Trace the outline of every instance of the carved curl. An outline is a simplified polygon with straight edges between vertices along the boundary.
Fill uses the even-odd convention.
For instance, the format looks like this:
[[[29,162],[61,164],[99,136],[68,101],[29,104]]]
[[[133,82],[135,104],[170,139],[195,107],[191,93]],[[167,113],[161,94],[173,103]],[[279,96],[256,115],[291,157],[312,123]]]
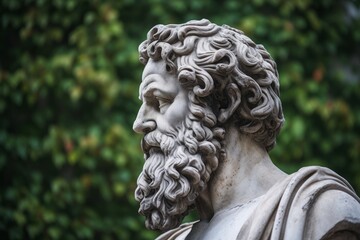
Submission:
[[[221,109],[229,107],[231,95],[235,94],[241,96],[241,102],[225,122],[233,121],[238,127],[240,132],[248,135],[265,147],[269,151],[275,144],[276,138],[284,121],[281,103],[279,96],[279,82],[276,64],[262,45],[257,45],[240,31],[224,25],[220,27],[205,19],[198,21],[192,21],[178,25],[157,25],[150,30],[145,41],[139,46],[140,60],[145,65],[150,57],[155,60],[163,59],[171,71],[176,74],[182,86],[190,90],[189,97],[191,102],[190,111],[206,126],[212,128],[216,126],[221,126]]]

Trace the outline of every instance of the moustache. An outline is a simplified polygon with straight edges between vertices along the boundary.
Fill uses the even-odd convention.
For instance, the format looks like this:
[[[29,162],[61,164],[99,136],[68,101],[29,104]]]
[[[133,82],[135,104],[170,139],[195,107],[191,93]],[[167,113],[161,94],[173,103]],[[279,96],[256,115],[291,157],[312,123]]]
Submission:
[[[156,149],[161,149],[166,155],[170,154],[170,151],[174,148],[176,141],[173,137],[167,135],[156,131],[152,131],[154,132],[147,133],[143,138],[141,141],[141,147],[143,152],[147,155],[149,155],[150,150],[155,148]]]

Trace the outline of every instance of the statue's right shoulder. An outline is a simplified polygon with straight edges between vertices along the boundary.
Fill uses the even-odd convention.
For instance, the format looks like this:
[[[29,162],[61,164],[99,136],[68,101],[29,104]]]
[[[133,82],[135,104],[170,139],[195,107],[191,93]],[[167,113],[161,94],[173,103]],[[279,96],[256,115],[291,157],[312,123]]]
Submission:
[[[155,239],[157,240],[184,240],[191,230],[194,224],[198,222],[199,221],[193,221],[195,222],[186,223],[182,224],[178,227],[170,230],[162,234]]]

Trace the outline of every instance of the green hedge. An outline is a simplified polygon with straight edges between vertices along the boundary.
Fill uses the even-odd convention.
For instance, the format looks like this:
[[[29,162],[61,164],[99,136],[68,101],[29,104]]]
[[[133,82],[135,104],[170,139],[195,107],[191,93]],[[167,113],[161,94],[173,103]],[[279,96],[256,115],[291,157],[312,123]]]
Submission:
[[[145,1],[125,0],[110,1],[88,0],[12,0],[1,2],[0,87],[0,235],[2,239],[153,239],[157,234],[144,229],[144,219],[137,214],[138,204],[134,200],[133,193],[137,176],[142,166],[142,156],[139,145],[140,137],[132,132],[131,126],[140,103],[137,98],[142,67],[138,60],[137,46],[144,39],[149,28],[158,23],[178,23],[193,19],[207,18],[218,24],[227,24],[241,29],[257,43],[262,43],[270,52],[278,65],[286,124],[271,155],[275,162],[285,171],[290,173],[305,165],[321,165],[330,167],[348,179],[360,194],[360,90],[359,77],[360,15],[359,2],[352,1],[270,0],[241,1],[237,0],[172,1],[162,0]]]

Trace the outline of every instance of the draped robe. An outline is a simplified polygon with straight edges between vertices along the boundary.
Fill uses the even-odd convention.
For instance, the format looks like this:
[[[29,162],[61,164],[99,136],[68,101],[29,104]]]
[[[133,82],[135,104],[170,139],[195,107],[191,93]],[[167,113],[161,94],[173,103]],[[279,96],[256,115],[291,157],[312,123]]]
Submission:
[[[321,167],[305,167],[287,177],[272,187],[262,196],[257,200],[255,205],[251,208],[251,214],[247,214],[245,219],[238,226],[234,221],[228,229],[222,229],[223,232],[230,231],[236,234],[230,239],[247,240],[279,240],[326,239],[360,239],[360,200],[357,196],[352,188],[346,180],[334,172],[329,169]],[[197,222],[184,224],[159,236],[157,240],[176,240],[185,239]],[[229,235],[224,234],[223,238],[228,239]],[[241,210],[237,210],[237,214],[241,214]]]

